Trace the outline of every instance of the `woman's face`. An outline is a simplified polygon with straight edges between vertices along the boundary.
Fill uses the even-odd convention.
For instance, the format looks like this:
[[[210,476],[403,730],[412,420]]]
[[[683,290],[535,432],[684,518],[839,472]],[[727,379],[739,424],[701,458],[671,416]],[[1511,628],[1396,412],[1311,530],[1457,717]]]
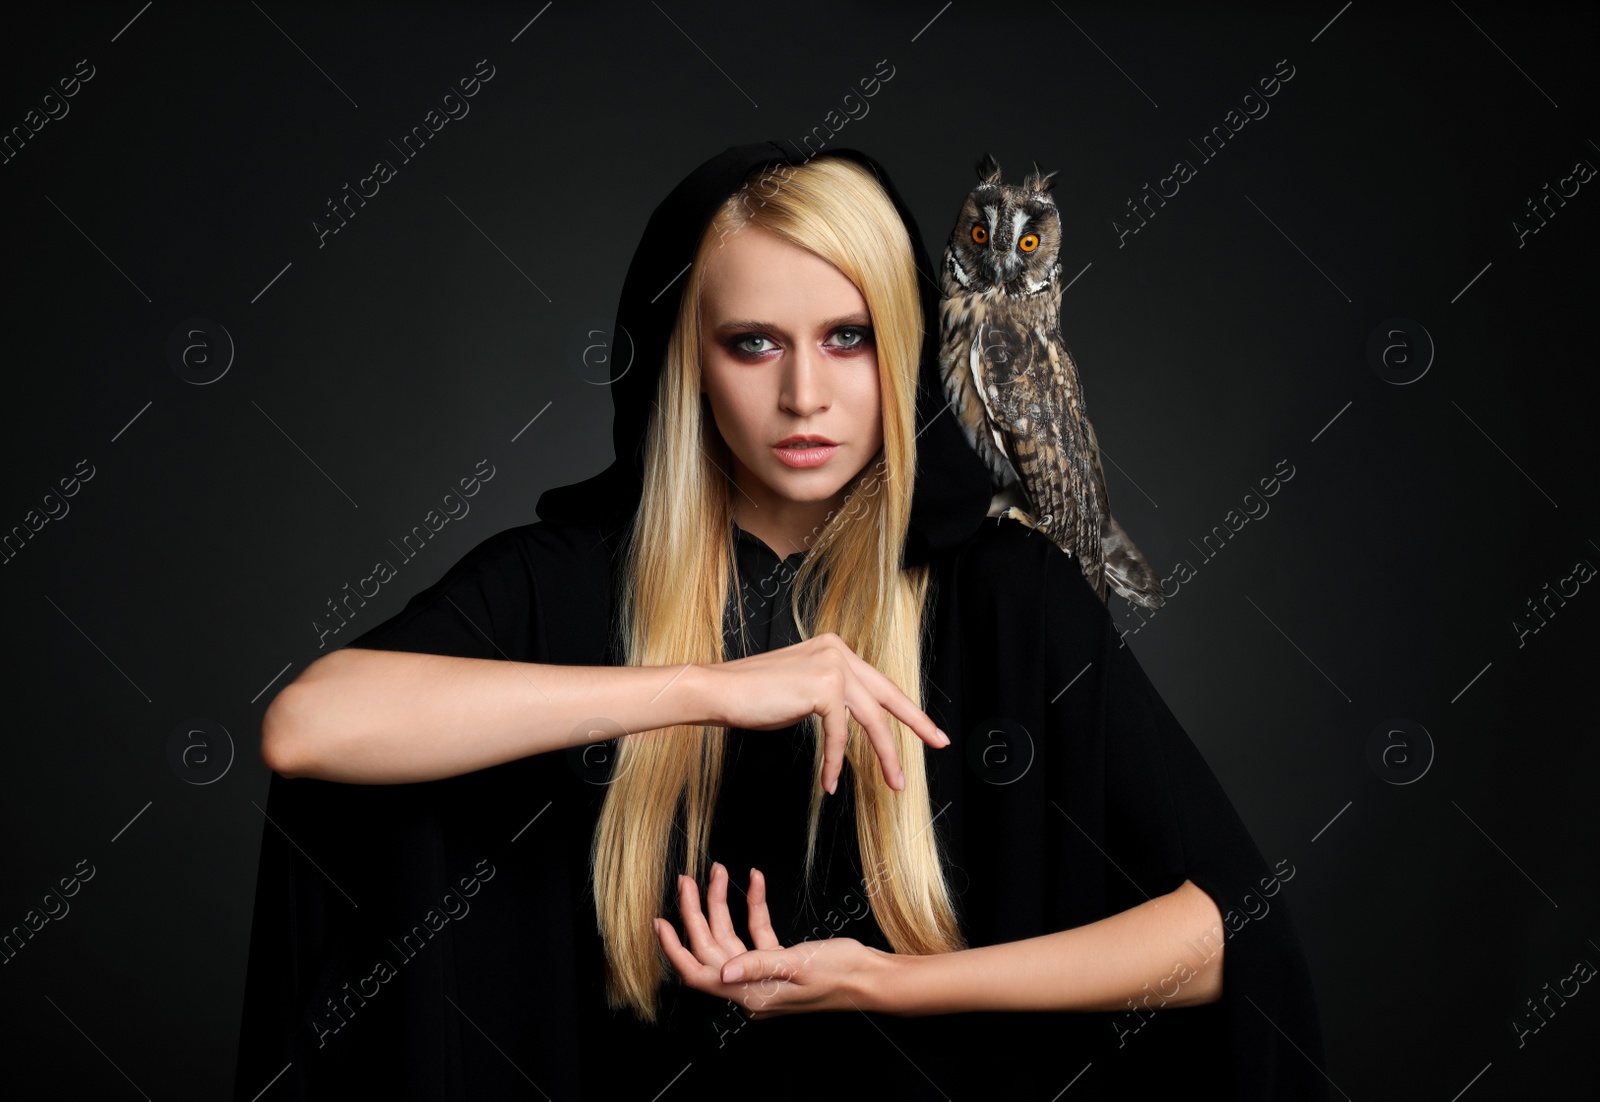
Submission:
[[[863,295],[845,275],[822,258],[752,224],[726,240],[709,258],[702,303],[702,384],[717,426],[733,455],[735,522],[786,555],[806,547],[805,537],[842,503],[846,484],[874,458],[883,443],[878,365],[870,316]],[[833,446],[809,450],[778,448],[795,434],[825,437]]]

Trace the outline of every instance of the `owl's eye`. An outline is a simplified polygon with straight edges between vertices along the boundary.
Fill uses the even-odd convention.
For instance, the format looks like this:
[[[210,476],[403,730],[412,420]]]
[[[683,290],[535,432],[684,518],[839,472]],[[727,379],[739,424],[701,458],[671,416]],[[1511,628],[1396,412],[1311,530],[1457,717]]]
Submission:
[[[1018,243],[1020,248],[1024,252],[1032,252],[1038,247],[1039,239],[1036,234],[1029,233],[1022,236]]]
[[[988,233],[985,227],[980,224],[974,224],[971,231],[971,235],[972,239],[975,243],[982,244],[986,243],[988,239]]]

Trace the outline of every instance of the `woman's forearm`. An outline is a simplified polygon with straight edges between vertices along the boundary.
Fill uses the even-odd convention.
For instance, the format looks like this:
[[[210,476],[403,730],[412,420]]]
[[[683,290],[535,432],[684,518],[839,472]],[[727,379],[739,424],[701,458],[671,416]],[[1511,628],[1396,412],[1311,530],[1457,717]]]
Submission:
[[[454,776],[536,754],[612,738],[620,730],[632,733],[683,723],[712,722],[700,666],[650,667],[570,666],[347,648],[319,658],[275,697],[262,722],[262,758],[281,775],[354,783],[406,783]],[[607,724],[585,723],[604,716]]]
[[[1187,880],[1175,891],[1085,926],[1028,939],[949,953],[928,955],[884,954],[882,973],[870,980],[863,1008],[907,1016],[974,1011],[1115,1011],[1128,1009],[1130,998],[1138,1009],[1187,1006],[1215,1001],[1222,994],[1224,929],[1218,907],[1205,892]]]

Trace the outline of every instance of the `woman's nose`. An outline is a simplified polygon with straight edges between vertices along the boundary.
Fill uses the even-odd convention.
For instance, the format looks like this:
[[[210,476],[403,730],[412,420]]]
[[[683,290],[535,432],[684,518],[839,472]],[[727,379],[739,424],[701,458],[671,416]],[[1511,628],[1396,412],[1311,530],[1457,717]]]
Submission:
[[[811,346],[802,345],[796,348],[785,364],[781,387],[780,404],[800,417],[808,416],[828,406],[829,367],[822,352]]]

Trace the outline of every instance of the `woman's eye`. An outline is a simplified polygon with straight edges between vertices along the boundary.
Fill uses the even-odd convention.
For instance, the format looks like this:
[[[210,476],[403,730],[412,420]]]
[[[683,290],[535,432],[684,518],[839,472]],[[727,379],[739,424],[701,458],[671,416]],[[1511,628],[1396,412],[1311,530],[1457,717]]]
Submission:
[[[870,343],[870,330],[857,327],[838,330],[838,335],[844,338],[841,347],[852,350],[862,347]]]
[[[747,357],[761,357],[777,348],[772,339],[762,334],[753,333],[731,339],[728,343],[729,349],[736,354]],[[835,330],[832,342],[834,347],[847,351],[855,351],[872,343],[872,332],[869,328],[852,326]]]
[[[759,355],[771,350],[768,348],[753,348],[747,346],[747,342],[766,342],[770,343],[770,339],[760,334],[750,334],[734,340],[731,345],[734,351],[750,355]]]

